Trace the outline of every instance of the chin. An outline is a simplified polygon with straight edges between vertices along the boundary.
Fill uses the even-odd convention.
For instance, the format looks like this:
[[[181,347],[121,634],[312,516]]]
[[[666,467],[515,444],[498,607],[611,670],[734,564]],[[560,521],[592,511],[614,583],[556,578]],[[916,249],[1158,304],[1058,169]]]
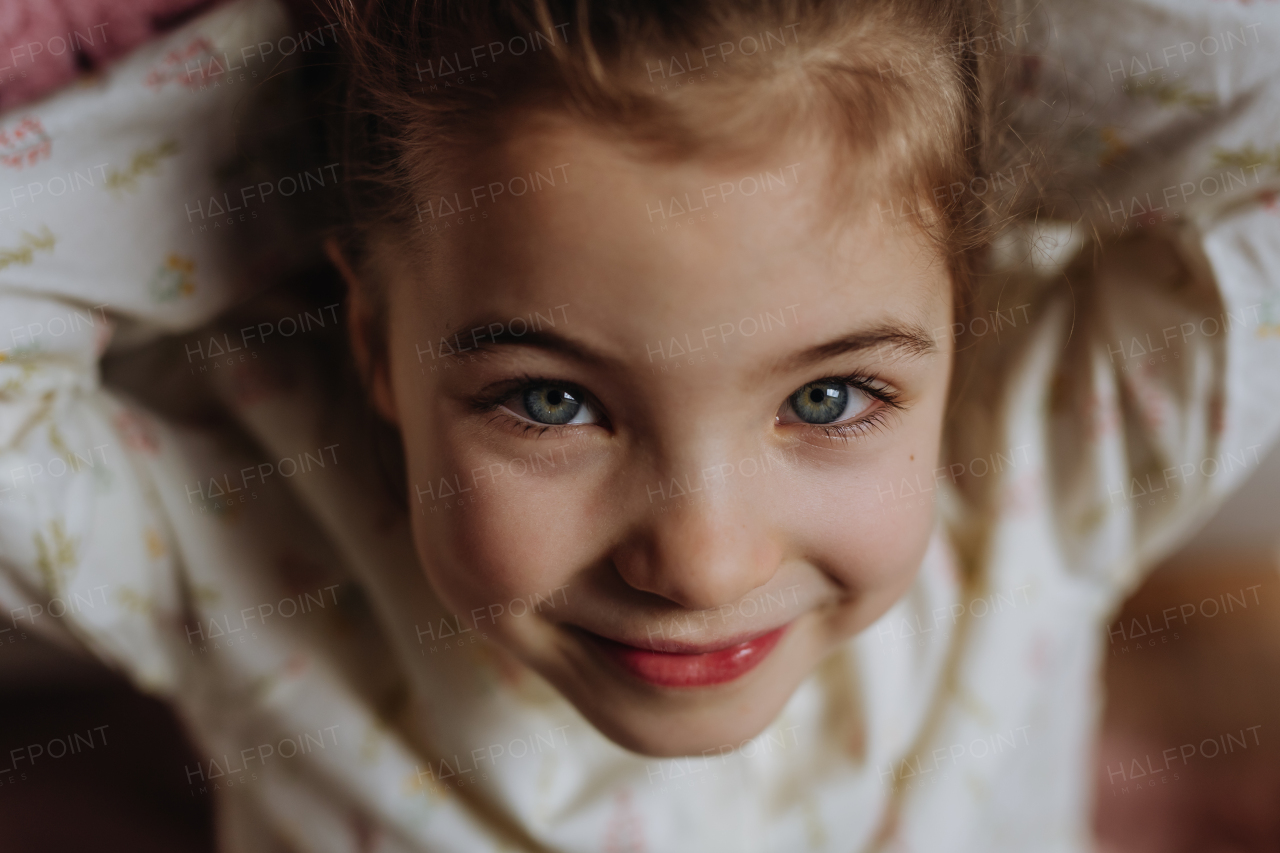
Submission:
[[[791,695],[787,694],[781,701],[760,706],[759,712],[748,714],[737,709],[735,719],[726,722],[725,715],[736,713],[732,709],[714,709],[699,718],[670,720],[662,718],[642,721],[640,725],[626,731],[629,740],[611,737],[614,742],[633,752],[656,758],[694,757],[737,749],[761,734],[776,720]]]

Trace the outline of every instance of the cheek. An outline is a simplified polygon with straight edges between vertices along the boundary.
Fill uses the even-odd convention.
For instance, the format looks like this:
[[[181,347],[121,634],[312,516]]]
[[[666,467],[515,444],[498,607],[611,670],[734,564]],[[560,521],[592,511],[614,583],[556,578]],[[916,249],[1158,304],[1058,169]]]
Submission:
[[[423,448],[419,464],[410,467],[422,482],[441,483],[457,495],[442,500],[427,494],[416,508],[414,532],[429,580],[447,605],[460,612],[537,594],[544,595],[569,584],[574,575],[599,557],[592,533],[600,529],[596,515],[603,503],[590,471],[584,470],[582,460],[574,458],[572,443],[551,442],[522,456],[502,455],[469,445],[464,439],[453,443],[445,440],[436,448]]]
[[[529,442],[534,448],[519,455],[487,448],[431,403],[441,392],[412,362],[393,362],[392,368],[408,478],[408,499],[415,545],[422,567],[436,594],[451,613],[465,615],[474,610],[560,589],[590,556],[590,510],[601,505],[592,483],[582,481],[582,453],[575,458],[571,442]],[[412,352],[404,337],[395,351]]]
[[[862,594],[888,586],[902,587],[902,579],[913,575],[928,545],[934,527],[933,492],[927,491],[902,500],[892,497],[889,484],[907,479],[928,488],[931,484],[931,467],[912,465],[880,466],[853,480],[846,488],[833,491],[834,508],[826,505],[821,512],[806,513],[806,519],[799,522],[804,528],[816,562],[835,577],[842,585]]]
[[[823,472],[821,486],[808,490],[812,496],[808,502],[796,501],[795,523],[812,561],[852,596],[841,614],[842,633],[852,633],[866,627],[887,610],[911,586],[935,530],[934,500],[936,485],[934,478],[941,427],[927,424],[918,430],[904,433],[889,446],[879,446],[874,456],[863,458],[844,470]]]

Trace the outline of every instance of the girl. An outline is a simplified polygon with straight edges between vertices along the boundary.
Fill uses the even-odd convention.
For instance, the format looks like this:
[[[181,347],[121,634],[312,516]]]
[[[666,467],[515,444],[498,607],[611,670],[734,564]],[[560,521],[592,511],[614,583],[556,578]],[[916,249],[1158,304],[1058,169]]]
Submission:
[[[230,850],[1080,850],[1089,846],[1087,765],[1102,629],[1125,592],[1246,474],[1277,430],[1274,208],[1276,93],[1264,49],[1275,15],[1223,6],[1193,18],[1168,5],[1097,9],[924,2],[630,3],[338,4],[332,17],[292,25],[274,4],[242,0],[136,52],[93,85],[33,106],[27,132],[50,143],[26,162],[6,233],[3,588],[13,630],[40,630],[80,641],[180,708],[205,756],[183,772],[193,796],[218,795],[221,845]],[[372,409],[397,436],[389,459],[348,396],[329,342],[340,301],[313,287],[299,301],[245,293],[291,264],[284,210],[342,199],[346,215],[323,245],[345,285],[350,347]],[[235,151],[236,125],[286,114],[296,74],[282,71],[338,43],[336,154],[295,145],[289,169]],[[256,80],[271,110],[237,111]],[[107,350],[106,377],[128,396],[97,384],[96,358]],[[380,460],[400,482],[383,499]],[[101,162],[97,185],[76,177]]]

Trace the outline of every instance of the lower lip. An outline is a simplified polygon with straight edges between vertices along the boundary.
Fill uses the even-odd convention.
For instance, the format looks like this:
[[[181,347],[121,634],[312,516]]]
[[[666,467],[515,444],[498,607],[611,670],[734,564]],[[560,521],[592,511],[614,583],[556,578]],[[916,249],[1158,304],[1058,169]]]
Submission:
[[[675,653],[655,651],[622,644],[593,635],[591,636],[610,658],[631,674],[648,683],[663,687],[696,687],[713,685],[733,681],[753,669],[769,655],[787,629],[783,626],[751,640],[727,648],[705,653]]]

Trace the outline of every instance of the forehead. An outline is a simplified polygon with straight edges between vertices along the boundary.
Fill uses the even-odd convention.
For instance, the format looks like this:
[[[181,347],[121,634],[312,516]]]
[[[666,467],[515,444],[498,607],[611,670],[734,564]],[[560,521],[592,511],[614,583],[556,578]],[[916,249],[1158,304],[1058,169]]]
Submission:
[[[786,311],[809,318],[806,327],[818,333],[841,326],[907,321],[929,326],[950,319],[950,285],[946,262],[918,231],[904,221],[885,220],[873,203],[834,190],[832,156],[826,144],[796,140],[764,148],[747,157],[659,160],[618,137],[565,121],[526,129],[467,159],[451,181],[423,194],[419,209],[430,269],[412,272],[417,297],[429,303],[433,315],[456,327],[474,316],[519,316],[536,307],[569,304],[575,318],[608,326],[612,345],[636,347],[660,330],[733,322],[735,317]]]

